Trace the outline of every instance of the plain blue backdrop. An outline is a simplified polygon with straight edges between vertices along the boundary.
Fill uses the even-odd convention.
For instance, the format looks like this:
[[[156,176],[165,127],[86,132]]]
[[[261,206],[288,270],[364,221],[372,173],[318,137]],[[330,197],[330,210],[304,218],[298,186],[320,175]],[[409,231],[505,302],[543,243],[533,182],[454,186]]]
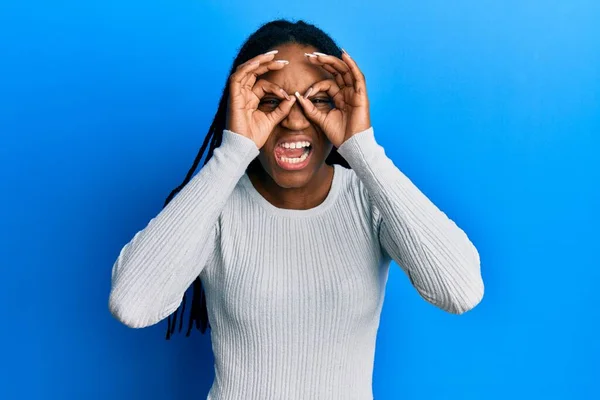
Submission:
[[[121,247],[161,209],[165,197],[182,181],[210,125],[233,58],[246,37],[261,24],[277,17],[306,20],[320,26],[354,57],[366,75],[376,137],[393,160],[432,200],[464,229],[480,251],[486,295],[479,307],[461,316],[446,314],[421,299],[396,264],[392,264],[377,343],[374,385],[375,399],[600,399],[600,348],[598,340],[599,219],[600,49],[600,1],[472,1],[278,2],[162,0],[0,1],[0,150],[2,301],[0,399],[204,399],[214,378],[209,335],[164,341],[166,322],[141,330],[129,329],[112,318],[107,308],[111,267]]]

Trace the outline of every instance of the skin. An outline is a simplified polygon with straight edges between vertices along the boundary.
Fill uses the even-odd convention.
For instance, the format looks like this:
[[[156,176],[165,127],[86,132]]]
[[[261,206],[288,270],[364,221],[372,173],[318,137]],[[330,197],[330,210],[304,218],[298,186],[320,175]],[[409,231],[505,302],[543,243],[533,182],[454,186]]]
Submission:
[[[287,209],[311,209],[322,203],[330,190],[333,177],[333,167],[324,163],[334,145],[338,147],[353,135],[370,127],[369,107],[364,76],[354,61],[344,52],[342,59],[332,56],[321,56],[309,57],[304,54],[317,51],[313,47],[287,43],[271,50],[277,50],[277,54],[258,56],[241,65],[231,79],[232,94],[228,110],[228,127],[233,131],[244,135],[254,140],[260,150],[258,158],[262,168],[247,172],[252,184],[263,197],[276,207]],[[301,170],[289,171],[280,167],[275,159],[274,150],[281,139],[292,140],[299,135],[310,136],[313,149],[309,164]],[[274,60],[288,60],[287,64],[278,63]]]

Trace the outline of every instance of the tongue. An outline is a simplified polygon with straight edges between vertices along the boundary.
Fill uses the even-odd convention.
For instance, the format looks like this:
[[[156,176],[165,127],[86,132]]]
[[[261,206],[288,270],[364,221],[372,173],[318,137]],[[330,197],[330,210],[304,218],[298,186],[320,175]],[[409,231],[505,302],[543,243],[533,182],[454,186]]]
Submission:
[[[279,146],[275,149],[275,154],[279,157],[296,158],[300,157],[304,152],[305,148],[292,149],[290,148],[283,148]]]

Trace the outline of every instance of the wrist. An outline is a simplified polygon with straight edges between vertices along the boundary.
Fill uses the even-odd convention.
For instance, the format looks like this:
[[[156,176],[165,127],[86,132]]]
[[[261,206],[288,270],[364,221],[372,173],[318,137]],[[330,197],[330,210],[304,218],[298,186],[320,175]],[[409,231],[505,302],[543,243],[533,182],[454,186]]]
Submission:
[[[342,143],[341,144],[345,143],[346,141],[359,134],[371,128],[371,126],[367,126],[369,127],[359,128],[354,130],[346,134]]]

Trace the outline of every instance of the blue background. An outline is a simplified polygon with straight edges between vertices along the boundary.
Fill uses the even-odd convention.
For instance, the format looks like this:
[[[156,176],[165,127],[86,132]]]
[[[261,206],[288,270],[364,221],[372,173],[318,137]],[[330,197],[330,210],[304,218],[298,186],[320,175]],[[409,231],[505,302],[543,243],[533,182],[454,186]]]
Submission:
[[[161,209],[165,197],[182,181],[210,125],[233,58],[245,38],[262,23],[277,17],[302,18],[319,25],[355,58],[367,77],[375,134],[393,160],[431,199],[464,229],[480,251],[486,294],[479,307],[462,316],[446,314],[421,299],[395,263],[390,274],[377,345],[374,385],[375,399],[600,399],[600,369],[598,285],[599,168],[597,162],[600,124],[600,1],[481,1],[319,2],[294,5],[290,2],[218,2],[150,0],[30,1],[0,2],[0,130],[2,306],[1,351],[5,371],[0,376],[0,399],[204,399],[214,378],[209,335],[164,341],[166,322],[143,330],[131,330],[110,317],[107,306],[111,267],[121,247]]]

